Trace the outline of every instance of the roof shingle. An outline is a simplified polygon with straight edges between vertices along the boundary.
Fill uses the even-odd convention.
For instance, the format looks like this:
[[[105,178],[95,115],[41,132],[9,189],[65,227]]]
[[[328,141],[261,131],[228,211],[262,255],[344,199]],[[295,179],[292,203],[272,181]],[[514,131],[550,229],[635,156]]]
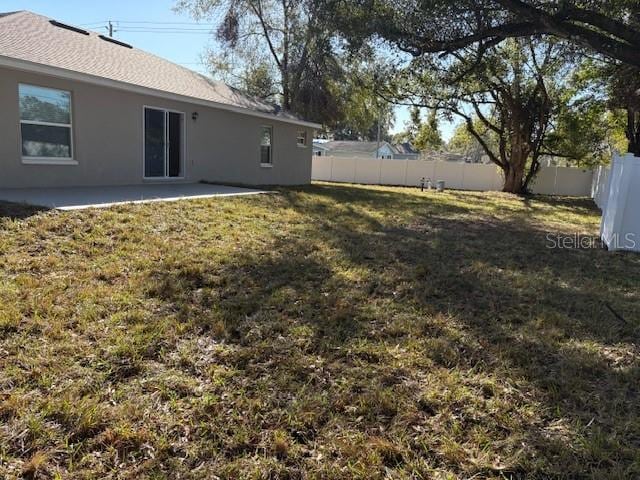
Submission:
[[[0,56],[58,68],[159,91],[282,117],[283,119],[300,120],[294,116],[279,110],[277,106],[246,96],[234,88],[137,48],[127,48],[101,39],[98,33],[92,32],[85,35],[51,24],[49,18],[27,11],[0,13]]]

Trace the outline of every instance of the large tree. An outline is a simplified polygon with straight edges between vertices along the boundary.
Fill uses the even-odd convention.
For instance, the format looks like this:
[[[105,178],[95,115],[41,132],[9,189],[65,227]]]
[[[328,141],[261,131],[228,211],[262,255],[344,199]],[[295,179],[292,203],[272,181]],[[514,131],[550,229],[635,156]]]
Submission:
[[[216,36],[217,45],[206,57],[213,73],[228,82],[264,97],[278,100],[284,109],[304,116],[310,120],[321,122],[334,119],[339,106],[334,95],[333,80],[342,73],[332,44],[334,32],[321,3],[314,0],[177,0],[176,9],[189,12],[195,19],[207,19],[217,23]]]
[[[435,110],[431,110],[426,120],[428,121],[420,123],[420,125],[413,141],[413,146],[420,151],[437,151],[442,147],[443,143],[438,124],[437,113]]]
[[[405,129],[393,136],[394,143],[401,143],[408,142],[419,151],[430,151],[439,150],[443,145],[443,140],[439,130],[437,112],[433,110],[429,112],[426,123],[422,121],[421,110],[419,107],[415,106],[410,109],[410,117],[409,121],[405,123]]]
[[[397,44],[402,49],[415,55],[428,53],[453,52],[474,45],[479,46],[481,51],[498,44],[508,38],[550,35],[566,40],[626,64],[640,68],[640,7],[637,0],[402,0],[327,0],[341,12],[341,17],[347,21],[352,32],[367,36],[374,33]]]
[[[408,102],[441,111],[452,118],[456,116],[463,120],[469,133],[481,145],[489,159],[502,169],[504,176],[504,192],[525,193],[539,169],[541,156],[562,153],[551,151],[548,134],[552,129],[552,122],[562,102],[566,102],[567,90],[564,79],[573,64],[569,62],[562,44],[519,39],[513,39],[478,55],[477,49],[469,48],[456,53],[453,60],[432,55],[418,57],[397,74],[396,81],[389,89],[389,99],[393,101]]]
[[[326,0],[341,21],[341,28],[352,42],[357,44],[373,37],[381,38],[415,57],[436,53],[451,56],[472,46],[480,57],[509,38],[527,38],[549,36],[562,39],[586,54],[594,53],[613,66],[609,80],[611,97],[616,106],[627,110],[627,125],[628,151],[640,156],[640,2],[635,0],[368,0]]]
[[[379,93],[379,78],[384,78],[385,74],[382,70],[382,66],[369,61],[354,58],[348,59],[344,58],[344,73],[339,79],[335,79],[333,83],[334,93],[340,108],[333,119],[325,123],[326,134],[337,140],[376,140],[379,132],[381,140],[391,140],[389,130],[392,126],[394,121],[393,105],[385,101]]]
[[[483,157],[486,156],[485,149],[476,138],[469,131],[466,122],[460,122],[455,128],[452,136],[447,143],[447,150],[453,152],[461,154],[467,158],[472,163],[478,163],[482,162]],[[482,137],[484,145],[493,150],[497,149],[497,139],[485,125],[476,117],[472,119],[474,130]]]

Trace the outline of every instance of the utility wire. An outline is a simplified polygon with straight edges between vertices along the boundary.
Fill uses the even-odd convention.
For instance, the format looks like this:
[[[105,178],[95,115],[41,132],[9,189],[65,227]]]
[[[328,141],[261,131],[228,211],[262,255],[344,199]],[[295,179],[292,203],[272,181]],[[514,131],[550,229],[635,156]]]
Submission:
[[[117,32],[140,33],[166,34],[177,34],[200,35],[210,35],[212,31],[170,31],[172,30],[165,31],[143,30],[133,30],[120,28]]]
[[[182,25],[205,26],[213,26],[216,25],[212,23],[190,22],[166,22],[144,21],[132,21],[112,20],[115,22],[126,24],[139,24],[162,25]]]
[[[134,24],[151,25],[173,25],[196,26],[200,26],[204,27],[209,26],[215,26],[216,24],[212,23],[190,22],[166,22],[144,21],[131,21],[115,20],[111,20],[114,23],[125,24],[130,25]],[[87,26],[101,24],[106,24],[109,20],[104,20],[93,22],[80,24],[77,26]]]
[[[155,31],[160,31],[158,32],[167,31],[176,31],[197,32],[209,32],[212,30],[209,28],[195,28],[191,29],[187,28],[169,27],[137,27],[123,26],[122,29],[125,30],[132,30]]]

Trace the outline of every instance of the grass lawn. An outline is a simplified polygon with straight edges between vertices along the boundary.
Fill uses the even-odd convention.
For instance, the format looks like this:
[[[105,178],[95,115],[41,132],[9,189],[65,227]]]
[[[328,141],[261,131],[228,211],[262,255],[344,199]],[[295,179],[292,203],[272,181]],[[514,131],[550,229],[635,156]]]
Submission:
[[[410,189],[321,184],[271,195],[139,205],[71,212],[38,211],[7,204],[0,207],[0,478],[69,478],[238,479],[515,478],[628,479],[640,476],[640,255],[590,250],[548,249],[547,232],[598,236],[599,213],[588,199],[522,198],[495,193],[423,193]]]

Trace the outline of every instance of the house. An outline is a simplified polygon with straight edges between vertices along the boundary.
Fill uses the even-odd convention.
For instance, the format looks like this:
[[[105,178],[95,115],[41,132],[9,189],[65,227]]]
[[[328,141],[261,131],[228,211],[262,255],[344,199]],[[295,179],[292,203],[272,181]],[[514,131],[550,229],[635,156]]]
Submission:
[[[201,181],[255,185],[282,184],[304,184],[310,182],[313,132],[319,125],[302,120],[266,103],[246,96],[224,84],[111,38],[75,27],[26,11],[0,14],[0,168],[0,187],[49,187],[105,185],[131,185],[153,182],[194,182]]]
[[[314,138],[312,148],[314,157],[315,156],[327,156],[329,151],[329,149],[328,148],[324,146],[325,141],[319,141],[315,139]]]
[[[347,158],[413,159],[417,159],[419,155],[409,143],[398,145],[393,145],[385,141],[378,142],[374,141],[327,141],[321,142],[314,139],[313,146],[314,155],[319,156],[327,156]]]
[[[396,152],[393,157],[395,159],[406,159],[415,160],[420,157],[420,152],[415,149],[410,142],[403,142],[405,143],[391,145]]]

